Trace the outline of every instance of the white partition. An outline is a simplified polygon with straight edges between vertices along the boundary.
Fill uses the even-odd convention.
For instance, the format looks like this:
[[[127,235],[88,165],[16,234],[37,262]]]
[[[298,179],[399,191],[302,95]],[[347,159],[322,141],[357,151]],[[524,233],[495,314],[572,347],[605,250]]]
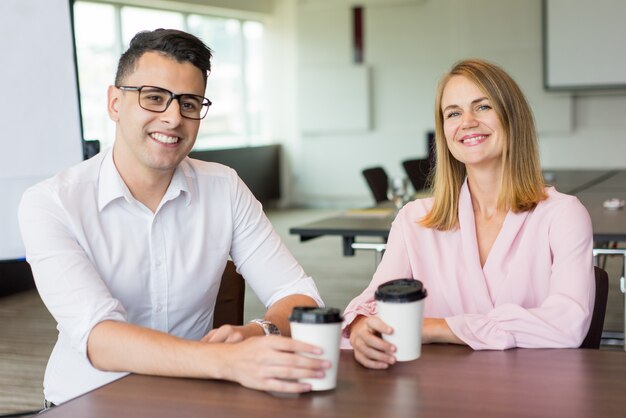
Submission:
[[[2,64],[0,70],[3,120],[0,159],[0,260],[18,259],[25,256],[17,222],[17,208],[23,191],[30,185],[82,160],[82,137],[71,16],[71,0],[1,0],[0,5],[0,49],[2,53]]]

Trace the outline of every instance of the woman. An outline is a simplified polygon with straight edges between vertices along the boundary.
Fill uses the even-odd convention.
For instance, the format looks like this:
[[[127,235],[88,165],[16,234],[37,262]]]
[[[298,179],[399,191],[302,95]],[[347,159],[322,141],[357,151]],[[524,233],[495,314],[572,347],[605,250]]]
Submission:
[[[385,255],[368,288],[348,305],[345,312],[344,337],[349,338],[357,361],[369,368],[386,368],[395,362],[393,345],[382,340],[379,334],[390,334],[392,329],[375,316],[376,310],[373,293],[380,284],[398,278],[414,278],[422,281],[427,291],[422,342],[467,344],[474,349],[506,349],[514,347],[579,347],[589,327],[595,294],[592,258],[592,229],[588,213],[578,200],[544,185],[539,162],[535,129],[531,110],[520,88],[500,67],[481,60],[466,60],[457,63],[439,84],[435,104],[436,132],[436,164],[433,182],[433,197],[414,201],[403,208],[393,222]]]

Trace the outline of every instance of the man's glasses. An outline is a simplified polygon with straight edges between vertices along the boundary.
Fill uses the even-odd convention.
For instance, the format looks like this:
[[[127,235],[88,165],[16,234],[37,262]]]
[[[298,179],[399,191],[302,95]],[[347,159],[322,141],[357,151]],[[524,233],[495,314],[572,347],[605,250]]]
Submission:
[[[139,106],[144,109],[152,112],[161,113],[166,111],[171,103],[175,99],[179,101],[180,115],[188,119],[199,120],[205,117],[212,102],[208,99],[202,96],[190,94],[175,94],[165,89],[159,87],[143,85],[138,87],[128,86],[115,86],[119,89],[125,91],[137,91]]]

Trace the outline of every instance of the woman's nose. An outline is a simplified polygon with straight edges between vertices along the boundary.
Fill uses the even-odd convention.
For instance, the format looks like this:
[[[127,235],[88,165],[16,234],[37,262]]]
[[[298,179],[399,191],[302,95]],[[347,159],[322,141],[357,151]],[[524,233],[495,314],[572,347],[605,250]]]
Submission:
[[[477,126],[478,123],[476,119],[474,114],[471,112],[464,112],[462,116],[462,127],[465,128],[469,128]]]

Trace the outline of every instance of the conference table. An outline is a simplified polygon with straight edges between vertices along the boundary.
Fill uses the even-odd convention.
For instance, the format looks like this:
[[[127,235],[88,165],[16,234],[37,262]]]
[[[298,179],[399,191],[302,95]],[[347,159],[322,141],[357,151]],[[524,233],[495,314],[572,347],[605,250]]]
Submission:
[[[613,210],[604,208],[604,202],[610,198],[626,199],[626,171],[608,170],[544,170],[544,176],[547,183],[564,193],[576,195],[589,211],[593,226],[594,239],[598,242],[605,242],[612,241],[617,242],[626,241],[626,209]],[[343,240],[343,254],[351,257],[356,249],[376,249],[367,247],[359,248],[357,237],[378,238],[383,240],[387,239],[396,212],[391,209],[390,205],[385,203],[382,207],[371,208],[377,211],[369,213],[367,209],[348,211],[344,213],[302,225],[290,228],[290,234],[299,235],[301,243],[322,236],[340,236]]]
[[[280,417],[410,418],[423,417],[616,417],[626,415],[626,354],[622,352],[581,349],[515,349],[504,351],[474,351],[467,347],[450,345],[431,345],[423,347],[421,358],[412,362],[398,363],[387,370],[369,370],[355,363],[351,351],[341,351],[337,388],[331,391],[306,393],[299,395],[281,395],[252,390],[231,382],[131,375],[42,413],[45,418],[126,417],[142,418],[181,417],[275,418]]]

